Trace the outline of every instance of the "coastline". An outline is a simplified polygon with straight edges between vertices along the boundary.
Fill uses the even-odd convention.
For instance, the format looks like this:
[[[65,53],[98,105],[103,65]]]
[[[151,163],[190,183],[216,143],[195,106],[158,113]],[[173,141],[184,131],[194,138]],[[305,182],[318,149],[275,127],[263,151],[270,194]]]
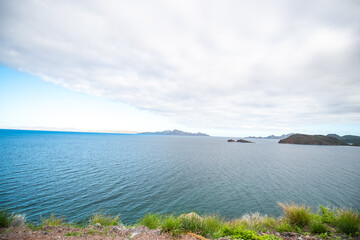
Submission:
[[[117,239],[188,239],[215,239],[228,240],[232,239],[255,240],[302,240],[331,239],[360,239],[360,212],[350,209],[337,209],[321,206],[315,211],[304,205],[277,203],[283,210],[283,215],[277,218],[256,213],[229,220],[217,215],[199,215],[193,212],[181,215],[149,213],[132,225],[123,225],[120,216],[105,215],[101,212],[91,215],[88,219],[81,222],[67,222],[64,217],[51,216],[47,218],[41,217],[41,222],[37,223],[26,221],[25,215],[11,213],[3,208],[0,212],[0,239]],[[3,220],[8,218],[8,222]]]

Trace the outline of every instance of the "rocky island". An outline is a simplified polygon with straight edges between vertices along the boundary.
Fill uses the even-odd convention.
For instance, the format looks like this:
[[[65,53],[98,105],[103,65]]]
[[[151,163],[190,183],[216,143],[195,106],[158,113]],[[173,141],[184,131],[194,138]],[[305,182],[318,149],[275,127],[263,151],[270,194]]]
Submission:
[[[280,140],[279,143],[292,144],[296,144],[315,145],[347,145],[349,144],[345,143],[337,138],[331,136],[319,135],[314,135],[298,134],[294,134],[287,138]]]
[[[228,142],[232,142],[247,143],[253,143],[253,142],[242,139],[240,139],[236,141],[233,139],[229,139]]]

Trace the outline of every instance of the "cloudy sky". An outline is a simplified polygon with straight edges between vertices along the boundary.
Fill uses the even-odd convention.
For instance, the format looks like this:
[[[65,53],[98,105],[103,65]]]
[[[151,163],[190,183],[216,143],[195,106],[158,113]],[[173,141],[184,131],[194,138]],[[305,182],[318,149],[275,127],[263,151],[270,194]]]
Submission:
[[[238,136],[280,134],[292,132],[317,133],[360,134],[360,0],[239,1],[184,0],[178,1],[79,1],[12,1],[0,0],[0,128],[34,128],[149,131],[178,128],[189,131],[201,131],[220,136]]]

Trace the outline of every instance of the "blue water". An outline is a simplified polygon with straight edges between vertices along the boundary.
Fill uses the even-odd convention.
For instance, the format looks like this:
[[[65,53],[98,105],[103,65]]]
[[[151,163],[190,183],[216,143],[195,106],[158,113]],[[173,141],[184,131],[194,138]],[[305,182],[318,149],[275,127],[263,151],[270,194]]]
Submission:
[[[360,209],[360,147],[338,146],[318,146],[279,144],[274,140],[254,140],[256,144],[228,143],[227,138],[211,137],[148,136],[112,134],[48,132],[34,131],[0,130],[0,205],[6,205],[13,211],[26,213],[29,220],[38,220],[41,215],[46,217],[53,213],[63,216],[68,220],[82,220],[94,212],[99,211],[120,216],[123,222],[131,224],[148,212],[166,213],[196,211],[209,214],[218,213],[228,218],[234,218],[247,213],[258,212],[262,214],[279,215],[281,211],[276,202],[286,202],[305,203],[316,208],[319,204]]]

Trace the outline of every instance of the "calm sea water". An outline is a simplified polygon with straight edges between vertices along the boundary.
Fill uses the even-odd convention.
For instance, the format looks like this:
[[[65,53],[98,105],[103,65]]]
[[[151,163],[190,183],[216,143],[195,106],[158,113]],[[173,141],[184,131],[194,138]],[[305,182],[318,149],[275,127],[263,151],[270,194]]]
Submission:
[[[247,213],[258,212],[265,214],[278,215],[282,212],[277,205],[277,201],[303,203],[316,207],[320,204],[360,209],[360,147],[336,146],[315,146],[279,144],[273,140],[255,140],[255,144],[227,143],[227,138],[208,137],[151,136],[89,133],[69,133],[30,131],[0,130],[0,205],[6,205],[13,211],[26,213],[29,219],[37,221],[40,216],[48,216],[52,213],[63,216],[70,220],[82,220],[94,212],[102,210],[107,213],[116,215],[120,214],[123,222],[131,224],[148,212],[173,213],[196,211],[209,214],[218,213],[228,218],[233,218]]]

